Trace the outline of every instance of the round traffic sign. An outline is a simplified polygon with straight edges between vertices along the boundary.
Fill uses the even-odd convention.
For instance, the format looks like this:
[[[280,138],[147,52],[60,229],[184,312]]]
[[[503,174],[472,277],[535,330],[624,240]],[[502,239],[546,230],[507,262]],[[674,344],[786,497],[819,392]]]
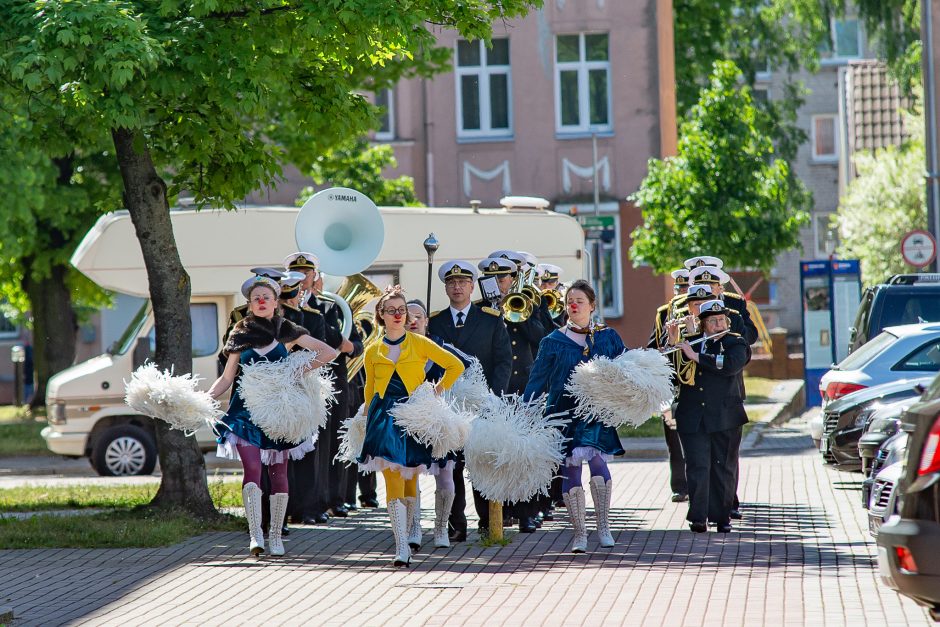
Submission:
[[[920,229],[911,231],[904,236],[901,241],[901,250],[904,261],[908,264],[917,268],[922,268],[932,263],[936,256],[936,243],[933,237],[929,232]]]

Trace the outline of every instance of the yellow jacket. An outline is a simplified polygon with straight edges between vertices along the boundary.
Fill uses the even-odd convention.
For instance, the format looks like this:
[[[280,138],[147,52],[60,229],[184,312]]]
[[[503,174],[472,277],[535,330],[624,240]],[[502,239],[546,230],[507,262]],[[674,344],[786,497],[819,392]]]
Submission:
[[[446,370],[441,382],[445,389],[449,388],[465,369],[459,358],[426,337],[406,332],[406,337],[401,344],[400,355],[396,364],[387,358],[388,348],[384,342],[379,342],[369,347],[364,356],[364,365],[366,380],[364,391],[364,397],[367,407],[376,392],[383,398],[394,371],[397,371],[409,394],[425,381],[426,365],[429,359]]]

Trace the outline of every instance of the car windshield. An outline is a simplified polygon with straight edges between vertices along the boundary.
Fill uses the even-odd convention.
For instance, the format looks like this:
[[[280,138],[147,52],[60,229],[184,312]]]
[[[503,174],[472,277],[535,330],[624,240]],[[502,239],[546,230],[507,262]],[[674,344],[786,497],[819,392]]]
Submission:
[[[121,336],[111,346],[108,351],[111,354],[125,354],[129,349],[138,335],[140,329],[146,320],[150,309],[150,301],[146,299],[130,321]]]
[[[840,362],[834,369],[847,371],[848,370],[856,370],[867,364],[897,339],[896,336],[888,332],[883,332],[859,348]]]

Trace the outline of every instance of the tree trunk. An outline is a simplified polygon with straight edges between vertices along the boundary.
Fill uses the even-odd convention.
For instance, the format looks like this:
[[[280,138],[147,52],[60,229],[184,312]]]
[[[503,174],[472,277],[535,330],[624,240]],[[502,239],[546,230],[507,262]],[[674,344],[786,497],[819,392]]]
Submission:
[[[192,364],[191,350],[192,334],[189,303],[191,291],[190,279],[182,265],[174,236],[166,194],[166,185],[155,170],[143,132],[123,128],[111,130],[124,187],[124,203],[131,216],[146,266],[155,321],[156,340],[155,361],[160,368],[172,368],[177,375],[191,372]],[[217,514],[208,491],[204,459],[194,437],[170,429],[165,422],[156,419],[155,424],[162,478],[160,487],[152,502],[155,506],[183,508],[198,516],[209,517]]]
[[[45,403],[45,394],[48,378],[72,365],[75,357],[76,343],[77,317],[72,306],[71,295],[66,282],[68,268],[61,266],[52,266],[49,277],[37,281],[28,273],[23,277],[22,286],[30,301],[33,320],[33,358],[36,384],[32,407],[42,407]],[[32,264],[24,263],[27,268]]]

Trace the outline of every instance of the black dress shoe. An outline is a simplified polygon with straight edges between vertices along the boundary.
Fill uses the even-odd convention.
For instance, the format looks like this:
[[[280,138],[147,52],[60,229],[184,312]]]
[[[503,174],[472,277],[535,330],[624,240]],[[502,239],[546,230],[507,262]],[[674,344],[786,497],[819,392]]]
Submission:
[[[372,497],[362,498],[360,497],[359,501],[362,506],[368,508],[376,508],[380,505],[377,499]]]
[[[282,536],[288,536],[290,531],[288,525],[285,523],[282,527]]]
[[[339,505],[331,508],[332,515],[336,517],[348,517],[350,511],[343,505]]]
[[[707,532],[707,524],[704,522],[690,522],[689,525],[690,530],[695,533],[703,533]]]
[[[543,523],[543,519],[541,516],[537,516],[533,518],[536,528],[542,528]]]
[[[681,502],[688,502],[689,498],[687,493],[676,492],[672,494],[671,501],[676,503]]]
[[[348,511],[355,511],[359,508],[358,507],[355,503],[351,502],[347,502],[349,503],[345,503],[345,507],[346,507]]]
[[[532,517],[523,517],[519,523],[519,533],[534,533],[538,528],[535,521]]]
[[[729,513],[729,517],[732,519],[738,520],[742,519],[742,515],[739,509],[732,509]]]
[[[728,523],[719,523],[716,528],[717,533],[730,533],[732,529],[730,522]]]
[[[329,516],[325,513],[321,512],[313,515],[303,517],[303,524],[308,525],[312,525],[325,524],[329,521]]]
[[[467,537],[466,531],[454,531],[449,534],[449,540],[452,542],[462,542],[466,541]]]
[[[554,519],[554,508],[550,508],[543,512],[543,520],[546,521],[553,521]]]

